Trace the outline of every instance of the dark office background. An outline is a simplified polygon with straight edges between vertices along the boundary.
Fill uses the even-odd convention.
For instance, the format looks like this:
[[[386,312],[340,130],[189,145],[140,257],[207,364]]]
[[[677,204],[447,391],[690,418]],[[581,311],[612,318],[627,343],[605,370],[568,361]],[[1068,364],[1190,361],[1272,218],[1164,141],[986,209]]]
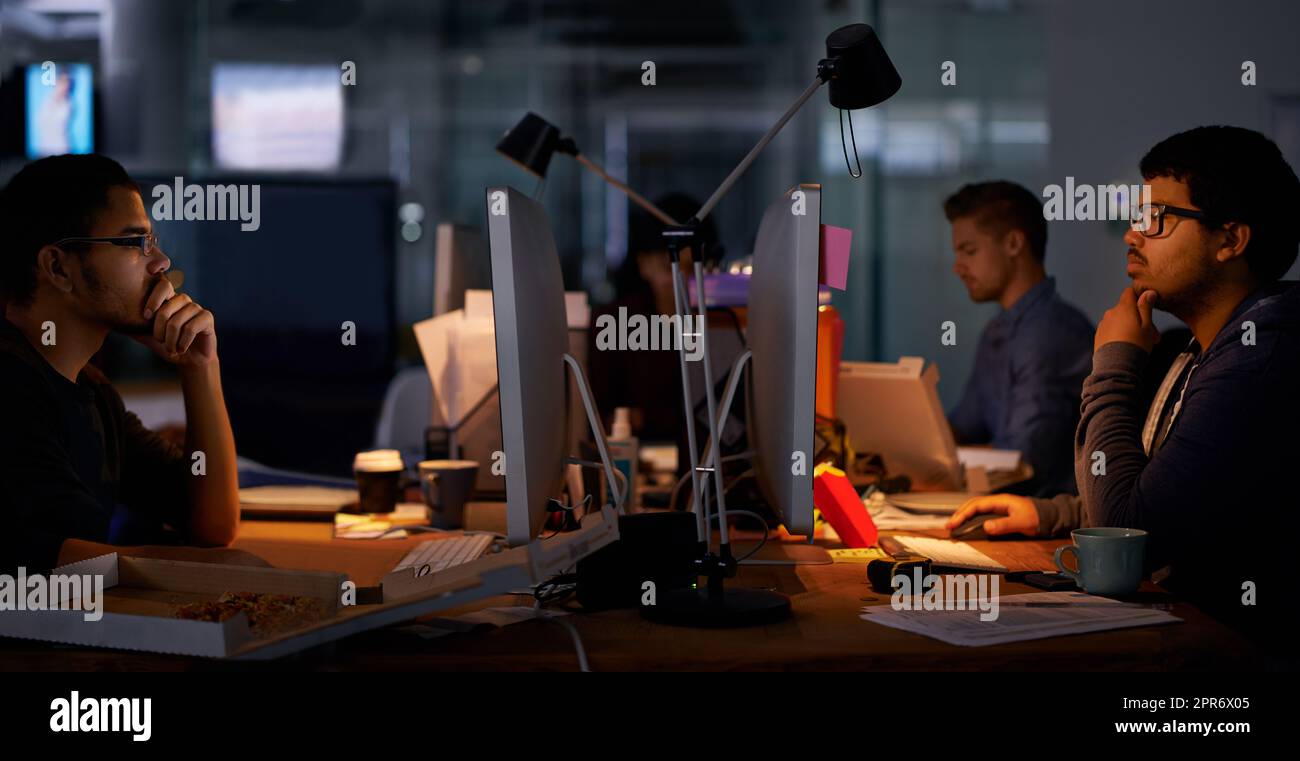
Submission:
[[[764,205],[797,181],[824,183],[823,221],[854,230],[849,289],[833,298],[846,322],[844,358],[889,360],[917,354],[940,363],[942,398],[951,405],[971,367],[977,331],[996,308],[971,304],[952,267],[942,199],[965,182],[1000,176],[1038,190],[1069,175],[1091,185],[1137,181],[1136,161],[1159,138],[1203,123],[1232,123],[1270,133],[1300,166],[1300,49],[1293,43],[1300,10],[1293,2],[965,0],[664,0],[643,3],[582,0],[331,0],[0,0],[0,73],[11,86],[22,65],[49,60],[94,64],[97,146],[141,178],[221,181],[212,150],[212,75],[217,63],[356,65],[356,85],[343,88],[345,136],[338,170],[238,179],[263,183],[263,230],[252,234],[174,224],[161,228],[170,254],[194,274],[194,293],[214,306],[231,365],[239,365],[238,345],[250,335],[311,346],[349,319],[364,322],[373,354],[358,366],[328,361],[327,352],[280,372],[324,389],[350,378],[380,392],[395,363],[418,360],[408,326],[432,312],[434,228],[441,221],[482,227],[484,186],[507,183],[533,194],[537,181],[493,153],[495,140],[527,110],[543,114],[607,169],[651,198],[680,189],[703,199],[812,78],[828,31],[857,20],[876,25],[904,81],[901,92],[881,107],[852,116],[864,177],[847,177],[837,112],[818,97],[794,119],[714,213],[729,259],[747,257]],[[612,275],[626,251],[627,202],[590,173],[563,156],[555,158],[544,190],[569,288],[586,290],[597,304],[612,298]],[[1124,285],[1122,226],[1052,223],[1047,263],[1063,294],[1096,320]],[[118,357],[119,378],[146,377],[155,369],[136,355]],[[419,233],[401,229],[397,208],[416,203],[424,211]],[[939,346],[939,325],[949,319],[959,324],[957,346]],[[286,200],[303,187],[320,196],[329,211]],[[1258,67],[1258,85],[1241,85],[1241,64],[1249,59]],[[21,155],[0,158],[0,181],[22,166]],[[291,337],[280,321],[256,324],[278,310],[293,312]],[[939,83],[943,61],[957,63],[957,86]],[[643,61],[656,63],[656,86],[641,85]],[[313,413],[324,415],[343,395],[326,393]],[[276,286],[236,293],[260,277]],[[13,102],[3,99],[4,123],[13,123]],[[356,282],[342,293],[324,284]]]

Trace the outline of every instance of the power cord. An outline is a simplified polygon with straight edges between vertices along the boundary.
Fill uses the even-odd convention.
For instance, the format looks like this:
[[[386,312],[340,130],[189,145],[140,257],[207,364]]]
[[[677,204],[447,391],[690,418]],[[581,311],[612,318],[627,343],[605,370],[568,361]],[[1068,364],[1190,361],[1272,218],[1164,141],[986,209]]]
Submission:
[[[573,642],[581,673],[591,671],[583,642],[579,633],[574,625],[560,616],[546,616],[542,614],[544,605],[557,599],[569,596],[576,588],[576,575],[570,574],[562,574],[538,586],[534,591],[534,609],[536,617],[542,620],[549,621],[561,626],[567,630]],[[569,587],[562,592],[551,591],[558,587]]]
[[[690,478],[691,474],[689,470],[679,478],[672,491],[669,502],[669,510],[675,510],[678,495],[681,489]],[[752,459],[756,454],[752,449],[748,451],[722,457],[720,462],[725,463],[740,460]]]
[[[738,559],[737,563],[742,562],[755,554],[763,548],[767,542],[771,529],[765,518],[758,513],[748,510],[732,508],[727,508],[727,515],[747,515],[759,521],[764,527],[763,535],[759,544],[752,550]],[[724,487],[724,497],[728,494],[741,482],[755,475],[755,470],[751,468],[737,476],[729,484]],[[704,506],[706,516],[712,517],[712,513],[708,510],[709,496],[706,492]]]
[[[729,509],[727,514],[746,515],[754,518],[764,525],[764,530],[762,538],[759,544],[749,552],[736,560],[738,564],[754,555],[764,547],[768,540],[768,536],[770,529],[765,519],[760,515],[754,512],[747,510]]]
[[[576,592],[577,580],[577,574],[561,574],[538,585],[533,589],[533,596],[536,604],[545,605],[567,598]]]
[[[563,627],[567,630],[572,638],[578,661],[580,672],[591,672],[583,643],[579,633],[573,625],[562,617],[553,617],[543,616],[539,614],[537,618],[557,624]]]
[[[626,508],[626,501],[630,496],[630,492],[627,477],[620,469],[614,467],[613,472],[621,487],[623,498],[622,500]],[[574,464],[598,470],[603,472],[604,464],[600,462],[582,459],[574,457],[568,457],[565,464]],[[619,505],[614,505],[618,509]]]

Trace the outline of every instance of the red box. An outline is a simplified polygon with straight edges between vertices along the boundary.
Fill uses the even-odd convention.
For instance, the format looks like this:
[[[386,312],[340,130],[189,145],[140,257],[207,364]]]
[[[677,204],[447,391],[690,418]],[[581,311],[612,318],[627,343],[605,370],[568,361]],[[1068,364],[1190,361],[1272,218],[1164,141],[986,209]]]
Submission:
[[[814,504],[848,548],[864,548],[874,546],[878,538],[878,531],[866,507],[844,472],[824,463],[816,467],[814,474]]]

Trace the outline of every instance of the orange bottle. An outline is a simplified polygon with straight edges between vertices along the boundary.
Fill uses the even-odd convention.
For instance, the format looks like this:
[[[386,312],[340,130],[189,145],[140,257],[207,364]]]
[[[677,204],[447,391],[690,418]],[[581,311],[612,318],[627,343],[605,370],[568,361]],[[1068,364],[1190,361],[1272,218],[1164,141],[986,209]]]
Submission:
[[[836,400],[844,334],[844,323],[837,310],[828,303],[818,306],[817,346],[816,395],[815,409],[817,416],[830,419],[835,419]]]

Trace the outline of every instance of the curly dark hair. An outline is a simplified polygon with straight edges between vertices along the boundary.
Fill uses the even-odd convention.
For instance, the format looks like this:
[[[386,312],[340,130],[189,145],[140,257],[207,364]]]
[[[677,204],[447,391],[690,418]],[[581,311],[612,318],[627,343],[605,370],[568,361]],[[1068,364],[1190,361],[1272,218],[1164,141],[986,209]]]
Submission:
[[[1169,177],[1187,184],[1192,204],[1206,213],[1208,223],[1240,222],[1250,226],[1251,236],[1244,255],[1252,273],[1264,283],[1279,280],[1296,260],[1300,242],[1300,229],[1290,217],[1300,206],[1300,180],[1275,143],[1257,131],[1231,126],[1202,126],[1170,136],[1154,146],[1140,161],[1142,178]]]

